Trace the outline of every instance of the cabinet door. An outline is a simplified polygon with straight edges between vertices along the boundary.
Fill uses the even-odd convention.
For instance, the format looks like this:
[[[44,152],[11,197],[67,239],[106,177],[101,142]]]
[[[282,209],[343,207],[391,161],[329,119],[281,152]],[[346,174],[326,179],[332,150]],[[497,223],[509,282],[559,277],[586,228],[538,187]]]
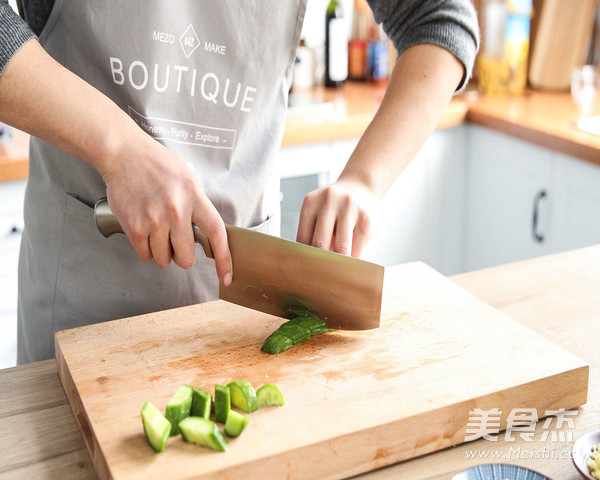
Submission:
[[[464,216],[465,148],[465,131],[464,127],[435,131],[393,185],[383,199],[376,215],[371,239],[362,258],[385,266],[414,261],[423,261],[442,273],[447,275],[460,272],[463,268],[462,248]]]
[[[358,139],[352,139],[336,142],[330,142],[284,148],[280,151],[278,160],[279,164],[281,211],[281,237],[287,239],[295,241],[297,232],[301,207],[306,194],[337,179],[357,143]]]
[[[464,248],[465,223],[466,177],[467,156],[466,143],[467,129],[465,125],[455,128],[435,131],[425,145],[423,150],[430,159],[427,192],[434,228],[431,232],[437,232],[437,237],[432,244],[432,254],[437,262],[429,264],[445,275],[451,275],[463,272],[465,267]]]
[[[366,260],[386,266],[413,261],[423,261],[445,274],[457,273],[463,270],[462,248],[464,231],[465,127],[434,132],[417,155],[392,186],[379,205],[373,221],[371,239],[362,256]],[[305,194],[317,187],[337,179],[356,145],[358,139],[304,146],[284,148],[280,154],[280,166],[282,206],[282,237],[295,240],[301,203]]]
[[[282,238],[294,241],[296,240],[299,222],[300,211],[306,194],[326,184],[329,178],[327,172],[322,172],[294,177],[282,178],[280,185],[281,219],[281,230],[280,234]]]
[[[554,249],[552,236],[548,234],[556,202],[555,192],[552,188],[553,176],[553,155],[550,151],[496,132],[470,125],[468,137],[467,220],[465,254],[467,271],[516,261],[549,253]]]
[[[378,206],[374,216],[371,231],[371,238],[362,256],[365,260],[386,266],[412,261],[421,260],[431,265],[437,263],[437,258],[433,258],[432,252],[437,230],[432,214],[427,193],[427,174],[429,167],[429,158],[420,152],[409,164],[390,188]]]
[[[552,226],[552,233],[556,239],[555,251],[559,251],[583,247],[600,243],[600,167],[580,160],[556,153],[556,189],[558,197],[556,204],[556,220]]]
[[[25,185],[24,181],[0,183],[0,292],[3,292],[0,296],[0,369],[16,365],[16,322],[17,300],[17,275],[18,259],[23,222],[23,200]]]

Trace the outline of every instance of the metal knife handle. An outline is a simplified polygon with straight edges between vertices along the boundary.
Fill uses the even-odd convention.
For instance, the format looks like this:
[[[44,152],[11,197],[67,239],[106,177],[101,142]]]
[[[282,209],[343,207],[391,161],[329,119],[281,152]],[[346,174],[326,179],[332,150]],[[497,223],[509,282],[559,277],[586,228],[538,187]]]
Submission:
[[[97,201],[94,207],[94,217],[97,228],[104,237],[108,237],[115,233],[124,233],[122,228],[109,206],[106,198],[102,198]],[[201,245],[207,258],[214,258],[214,254],[208,238],[195,224],[192,224],[195,242]]]

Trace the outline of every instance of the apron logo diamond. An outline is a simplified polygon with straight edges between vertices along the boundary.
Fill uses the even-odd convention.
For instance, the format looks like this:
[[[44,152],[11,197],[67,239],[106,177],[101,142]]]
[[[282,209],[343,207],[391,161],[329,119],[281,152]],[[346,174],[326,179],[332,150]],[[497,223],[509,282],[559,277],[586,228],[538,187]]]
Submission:
[[[183,51],[187,58],[197,49],[200,44],[200,42],[192,25],[190,24],[186,29],[179,39],[182,47]]]

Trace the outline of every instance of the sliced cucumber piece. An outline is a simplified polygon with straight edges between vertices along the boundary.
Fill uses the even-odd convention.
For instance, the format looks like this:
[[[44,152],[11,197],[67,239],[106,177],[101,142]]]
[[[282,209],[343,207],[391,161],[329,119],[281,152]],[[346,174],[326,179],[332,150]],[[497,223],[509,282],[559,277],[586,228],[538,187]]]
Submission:
[[[230,410],[229,414],[226,421],[224,429],[226,435],[230,437],[235,437],[239,436],[248,424],[248,420],[245,416],[238,412],[234,410]]]
[[[292,347],[293,343],[292,339],[285,333],[280,331],[274,331],[265,341],[261,349],[266,352],[272,354],[277,354],[282,352]]]
[[[306,314],[304,315],[300,315],[290,320],[286,323],[292,323],[301,325],[306,327],[311,330],[311,335],[314,335],[324,333],[328,330],[324,321],[311,314]]]
[[[188,417],[180,422],[179,426],[183,439],[188,442],[207,447],[223,452],[227,451],[227,443],[215,423],[204,418],[198,417]]]
[[[155,405],[148,401],[147,400],[142,408],[141,413],[144,431],[148,442],[153,449],[157,452],[162,452],[168,440],[171,429],[171,424],[162,414]]]
[[[172,436],[179,433],[178,424],[185,418],[189,416],[192,402],[193,388],[189,385],[183,385],[178,388],[173,396],[166,405],[166,411],[165,415],[166,419],[170,421],[171,425],[171,430],[170,435]]]
[[[215,421],[221,423],[225,423],[230,410],[231,403],[230,400],[230,391],[229,387],[216,384],[215,387],[215,395],[214,399],[215,411]]]
[[[306,327],[310,329],[311,336],[325,333],[329,331],[324,321],[312,315],[306,315],[297,317],[291,321]]]
[[[311,338],[311,333],[310,328],[304,326],[299,323],[294,323],[286,322],[279,327],[277,331],[282,332],[291,338],[293,344],[295,345],[299,343],[307,340]]]
[[[282,393],[278,387],[271,383],[267,383],[259,388],[256,392],[259,407],[272,406],[284,406],[284,398]]]
[[[191,408],[190,412],[190,416],[201,417],[209,420],[212,406],[212,397],[210,393],[202,389],[198,388],[194,388],[193,391]]]
[[[231,404],[236,407],[247,413],[252,413],[258,409],[258,403],[255,390],[249,382],[245,381],[234,381],[226,385],[229,387]]]

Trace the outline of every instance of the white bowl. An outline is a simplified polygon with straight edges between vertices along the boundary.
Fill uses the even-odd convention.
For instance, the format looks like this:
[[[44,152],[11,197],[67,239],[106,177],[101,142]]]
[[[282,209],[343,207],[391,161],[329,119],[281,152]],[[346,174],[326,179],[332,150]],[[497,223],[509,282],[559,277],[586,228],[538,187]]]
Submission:
[[[592,449],[592,447],[600,443],[600,430],[596,430],[588,433],[577,439],[572,448],[571,457],[574,464],[577,469],[582,476],[584,478],[588,480],[597,480],[589,474],[589,470],[587,466],[587,462],[590,456]]]

